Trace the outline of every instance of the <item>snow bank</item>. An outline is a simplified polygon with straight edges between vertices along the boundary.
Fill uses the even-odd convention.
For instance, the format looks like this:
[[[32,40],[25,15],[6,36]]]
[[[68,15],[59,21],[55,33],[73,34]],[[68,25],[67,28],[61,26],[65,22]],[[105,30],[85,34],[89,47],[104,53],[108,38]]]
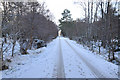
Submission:
[[[30,50],[27,50],[28,53],[32,54],[44,52],[43,51],[47,48],[45,47],[42,48]]]
[[[0,80],[2,79],[2,71],[0,71]]]
[[[2,42],[2,38],[0,38],[0,47],[1,49]]]
[[[52,76],[54,66],[55,60],[54,56],[56,56],[56,41],[57,43],[56,39],[51,42],[49,43],[48,44],[46,48],[45,47],[37,49],[30,50],[26,50],[30,53],[26,55],[17,55],[13,58],[11,63],[9,64],[10,68],[8,70],[4,70],[2,74],[3,74],[2,77],[3,78],[44,78],[48,77],[51,78]]]
[[[82,44],[79,44],[76,41],[73,40],[70,40],[69,38],[64,38],[69,41],[70,40],[70,42],[71,42],[76,45],[75,45],[84,49],[88,50],[89,52],[91,52],[92,54],[99,55],[101,58],[103,58],[104,60],[107,60],[108,62],[109,58],[108,58],[109,53],[108,53],[109,51],[107,49],[104,48],[102,46],[100,47],[100,54],[99,54],[99,47],[98,47],[98,43],[100,43],[98,41],[96,43],[94,43],[94,47],[93,47],[94,52],[90,51],[90,48],[86,46],[83,47],[83,45]],[[118,55],[120,55],[120,52],[114,52],[115,53],[115,56],[120,61],[120,59]],[[117,61],[113,61],[114,64],[118,64],[118,62]],[[112,54],[111,54],[112,55]],[[112,56],[111,56],[112,57]]]
[[[10,39],[7,39],[7,43],[4,43],[3,48],[3,59],[5,60],[6,59],[10,59],[12,54],[12,49],[13,45]],[[14,55],[19,54],[20,54],[20,45],[18,41],[17,40],[14,51]]]
[[[105,75],[103,76],[106,76],[108,78],[117,78],[118,72],[118,66],[105,60],[106,59],[102,59],[104,58],[99,55],[94,54],[90,51],[85,49],[82,45],[78,44],[74,41],[67,39],[66,40],[70,43],[71,43],[72,46],[77,50],[79,54],[83,56],[87,61],[89,61],[90,64],[94,64],[94,67],[98,69],[100,70],[98,71],[102,72],[100,73]]]

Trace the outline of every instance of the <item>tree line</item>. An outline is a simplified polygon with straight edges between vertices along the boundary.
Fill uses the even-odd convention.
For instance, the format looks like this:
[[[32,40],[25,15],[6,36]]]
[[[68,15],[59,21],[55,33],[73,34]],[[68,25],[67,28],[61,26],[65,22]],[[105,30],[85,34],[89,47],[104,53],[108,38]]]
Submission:
[[[50,41],[57,36],[57,30],[58,32],[57,26],[53,21],[53,16],[49,9],[47,9],[47,7],[43,1],[43,3],[35,2],[11,2],[5,1],[0,3],[2,7],[2,13],[1,11],[2,17],[2,22],[1,26],[3,27],[1,29],[2,33],[2,38],[4,38],[3,42],[2,43],[2,48],[4,44],[8,42],[7,41],[8,38],[11,39],[12,45],[13,43],[12,51],[11,55],[13,56],[14,54],[14,50],[16,42],[17,41],[19,42],[21,47],[22,47],[25,42],[29,43],[26,46],[25,50],[30,49],[32,48],[33,40],[36,38],[42,40],[46,41],[44,42],[48,42]],[[1,47],[1,53],[3,57],[3,51],[4,51]]]
[[[79,1],[74,3],[82,7],[84,12],[84,19],[79,19],[79,18],[75,20],[72,19],[71,16],[72,15],[68,9],[65,9],[62,14],[63,17],[59,20],[60,24],[59,26],[62,31],[63,36],[69,37],[70,39],[74,39],[83,44],[84,45],[88,45],[86,46],[91,47],[91,50],[93,50],[93,46],[94,46],[93,42],[98,42],[98,46],[100,47],[102,46],[108,50],[109,51],[109,55],[108,56],[109,60],[115,60],[115,56],[114,52],[119,51],[118,47],[120,47],[120,41],[118,33],[119,33],[119,27],[118,23],[119,19],[118,8],[118,2],[116,1],[112,2],[111,0],[107,1],[98,0],[95,2],[91,1],[91,2],[88,0],[88,2],[83,2]],[[99,49],[99,53],[101,53],[100,51]]]

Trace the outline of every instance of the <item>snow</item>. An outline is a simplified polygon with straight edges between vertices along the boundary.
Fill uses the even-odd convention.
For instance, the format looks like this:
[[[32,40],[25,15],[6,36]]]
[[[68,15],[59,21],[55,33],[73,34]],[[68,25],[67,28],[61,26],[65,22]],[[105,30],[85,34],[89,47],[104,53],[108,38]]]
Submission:
[[[2,39],[1,37],[0,40],[0,48],[1,50]],[[0,71],[0,80],[2,79],[2,71]],[[0,60],[1,63],[1,59]],[[1,58],[1,55],[0,57]],[[1,66],[1,65],[0,64],[0,66]]]
[[[87,65],[92,65],[93,67],[107,78],[117,78],[118,72],[118,66],[114,64],[109,62],[104,59],[100,55],[94,54],[90,51],[89,50],[84,48],[82,45],[78,44],[74,41],[67,38],[62,37],[60,38],[61,44],[61,51],[60,53],[59,37],[55,39],[52,42],[48,43],[47,47],[40,48],[38,49],[28,50],[28,53],[30,54],[24,55],[20,55],[19,50],[19,43],[15,44],[18,45],[15,49],[16,49],[16,53],[11,63],[9,63],[10,68],[7,70],[2,71],[2,78],[56,78],[57,76],[59,58],[57,57],[61,57],[58,55],[61,54],[63,55],[63,66],[59,66],[64,68],[65,76],[65,78],[94,78],[98,77],[94,74],[94,69],[91,69],[91,67]],[[66,43],[68,42],[76,51],[76,52]],[[80,55],[79,57],[77,54],[78,52]],[[88,63],[90,64],[86,64],[86,62]]]
[[[90,64],[94,64],[94,66],[98,68],[101,73],[105,75],[103,76],[106,76],[106,78],[117,78],[118,76],[117,77],[118,71],[118,66],[105,60],[101,57],[98,55],[94,54],[93,55],[91,51],[84,49],[82,45],[76,44],[76,42],[74,41],[70,41],[72,40],[66,39],[72,44],[73,44],[75,49],[80,53],[81,53],[82,56],[89,61]]]
[[[69,52],[68,49],[69,48],[71,48],[65,43],[67,42],[62,41],[62,47],[63,47],[65,48],[61,48],[63,49],[61,50],[65,52],[62,52],[64,57],[65,70],[66,78],[93,78],[94,77],[91,72],[88,68],[89,67],[85,66],[84,62],[80,60],[78,56],[76,56],[76,55],[72,49],[69,49]]]
[[[3,48],[3,55],[4,61],[6,59],[10,59],[12,54],[11,55],[12,51],[12,49],[13,43],[12,45],[12,40],[11,40],[7,38],[7,43],[4,43]],[[20,54],[20,46],[17,40],[15,47],[14,54],[14,55],[19,54]]]
[[[2,71],[0,71],[0,80],[2,79]]]
[[[104,58],[104,59],[109,61],[109,57],[108,59],[109,53],[109,48],[108,50],[109,47],[107,45],[105,49],[102,45],[101,47],[101,41],[97,41],[97,42],[92,41],[89,43],[93,43],[93,47],[94,53],[92,50],[92,54],[93,53],[100,56],[100,57]],[[118,56],[120,53],[120,51],[116,52],[114,52],[114,54],[115,58],[117,58],[120,62],[119,56]],[[84,45],[84,47],[82,48],[89,50],[90,50],[92,46],[89,47]],[[114,64],[118,65],[120,63],[117,61],[113,61]],[[71,41],[75,44],[77,43],[75,41]],[[110,57],[112,60],[112,53]],[[100,54],[99,51],[99,45],[100,47]],[[78,46],[80,45],[78,44],[77,44]],[[114,39],[114,41],[115,41],[115,40]],[[116,41],[117,43],[117,40]],[[117,47],[116,46],[116,48],[117,48]]]
[[[49,49],[44,48],[44,47],[39,49],[33,50],[29,50],[27,51],[31,54],[25,55],[19,55],[15,56],[13,60],[12,61],[9,66],[10,66],[10,69],[6,70],[4,70],[2,74],[3,74],[2,77],[5,78],[43,78],[50,77],[52,73],[52,69],[50,69],[54,67],[54,61],[55,61],[53,57],[55,57],[52,55],[54,55],[56,51],[55,52],[56,44],[56,40],[52,41],[54,42],[49,43],[47,47]],[[49,53],[52,51],[54,53]]]

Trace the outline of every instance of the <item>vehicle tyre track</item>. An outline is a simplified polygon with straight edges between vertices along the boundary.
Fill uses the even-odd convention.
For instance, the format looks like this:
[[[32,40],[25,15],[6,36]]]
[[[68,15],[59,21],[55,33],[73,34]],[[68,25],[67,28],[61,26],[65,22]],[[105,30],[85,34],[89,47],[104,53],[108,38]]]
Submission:
[[[84,58],[78,53],[80,52],[77,52],[75,48],[71,46],[70,42],[69,44],[67,40],[64,41],[71,47],[71,48],[79,57],[87,66],[92,72],[95,77],[97,78],[107,78],[104,76],[92,65]],[[98,79],[98,80],[99,80],[100,79]],[[104,79],[102,79],[102,80],[103,80]]]
[[[57,62],[55,69],[56,67],[56,71],[53,71],[53,75],[55,75],[57,73],[56,77],[59,78],[65,78],[65,74],[64,65],[62,52],[61,45],[60,37],[59,40],[58,52],[57,55],[58,53],[58,58],[56,62]]]

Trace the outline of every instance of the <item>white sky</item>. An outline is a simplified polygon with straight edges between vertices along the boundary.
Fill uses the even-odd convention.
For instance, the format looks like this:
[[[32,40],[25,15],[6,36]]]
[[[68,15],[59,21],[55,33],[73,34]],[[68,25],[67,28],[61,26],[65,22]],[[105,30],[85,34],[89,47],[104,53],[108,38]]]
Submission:
[[[75,20],[77,18],[84,18],[84,12],[82,8],[82,6],[75,4],[73,3],[76,2],[80,2],[78,1],[87,2],[88,0],[37,0],[40,2],[45,2],[47,6],[47,7],[54,16],[55,17],[54,21],[58,24],[59,24],[59,21],[57,21],[61,18],[62,18],[61,12],[62,13],[64,9],[66,9],[70,10],[71,14],[72,14],[72,18]],[[90,1],[95,1],[96,3],[96,0],[89,0]],[[112,0],[112,2],[117,1],[116,0]],[[120,0],[117,0],[118,1],[120,1]],[[106,0],[102,0],[104,1]]]
[[[83,12],[82,8],[80,8],[80,6],[75,5],[74,2],[76,0],[37,0],[40,1],[44,1],[46,4],[48,9],[50,9],[51,13],[54,15],[55,19],[54,21],[58,24],[58,19],[62,18],[61,12],[62,13],[64,9],[67,9],[71,11],[72,17],[74,19],[78,18],[82,18],[84,14],[84,10]]]

